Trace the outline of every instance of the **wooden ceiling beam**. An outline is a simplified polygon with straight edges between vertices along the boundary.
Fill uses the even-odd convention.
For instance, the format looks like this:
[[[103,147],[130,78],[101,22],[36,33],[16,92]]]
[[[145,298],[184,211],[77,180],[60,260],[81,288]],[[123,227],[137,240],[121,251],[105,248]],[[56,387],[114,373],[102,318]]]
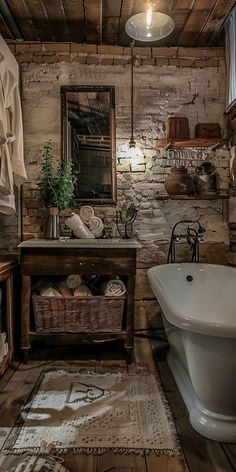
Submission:
[[[117,44],[117,40],[121,10],[122,2],[121,0],[103,0],[103,34],[102,32],[103,43],[113,45]]]
[[[117,44],[124,46],[122,45],[128,46],[131,42],[131,38],[126,34],[125,29],[125,25],[128,19],[132,16],[135,4],[135,0],[122,0],[120,14],[118,29],[117,36]]]
[[[1,13],[0,14],[0,34],[4,37],[2,38],[9,39],[14,39],[14,37],[11,31],[6,22]]]
[[[102,0],[84,0],[85,11],[86,33],[86,43],[101,44],[102,42]]]
[[[168,36],[167,37],[160,40],[155,43],[155,46],[178,46],[179,42],[178,43],[178,39],[184,26],[185,25],[190,13],[190,10],[187,10],[181,9],[179,10],[172,10],[171,12],[171,16],[173,19],[175,24],[173,32]]]
[[[195,0],[175,0],[173,6],[172,10],[190,10],[192,9],[195,2]]]
[[[16,23],[18,26],[20,31],[21,31],[23,38],[29,41],[35,41],[40,40],[40,39],[35,26],[31,17],[31,15],[27,5],[24,0],[8,0],[8,6],[14,18]]]
[[[194,46],[198,38],[200,32],[203,27],[208,20],[217,0],[196,0],[191,10],[185,25],[183,28],[178,40],[178,46]]]
[[[74,42],[83,43],[85,42],[85,26],[84,7],[83,0],[67,0],[64,4],[65,9],[70,40]]]
[[[32,22],[37,32],[38,38],[42,41],[50,41],[54,39],[54,38],[51,31],[50,24],[48,20],[47,12],[44,5],[44,2],[40,0],[24,0],[26,6],[28,11],[29,11]]]
[[[67,24],[65,11],[64,4],[64,0],[41,0],[47,13],[48,21],[51,29],[51,33],[55,39],[55,41],[70,41],[70,37]]]
[[[225,21],[233,8],[236,4],[236,0],[218,0],[215,5],[211,13],[209,18],[201,32],[197,41],[196,46],[206,46],[204,45],[212,46],[214,43],[221,30],[224,25]]]

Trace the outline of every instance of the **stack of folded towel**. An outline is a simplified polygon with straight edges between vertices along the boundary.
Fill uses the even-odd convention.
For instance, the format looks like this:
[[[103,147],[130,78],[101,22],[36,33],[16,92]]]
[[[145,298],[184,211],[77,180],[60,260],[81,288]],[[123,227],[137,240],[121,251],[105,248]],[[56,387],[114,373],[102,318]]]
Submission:
[[[88,206],[83,206],[80,210],[79,215],[74,213],[73,213],[65,220],[65,224],[73,231],[74,235],[78,238],[85,239],[99,238],[102,236],[104,227],[102,220],[94,215],[94,211],[92,207]]]
[[[81,297],[91,296],[91,290],[83,282],[82,277],[78,274],[72,274],[67,276],[67,278],[59,281],[55,281],[49,282],[44,283],[43,281],[36,287],[36,291],[40,291],[39,292],[41,296],[52,297],[68,297],[72,296]]]
[[[118,276],[114,279],[104,280],[104,277],[96,277],[96,288],[93,283],[94,279],[93,276],[85,278],[85,280],[78,274],[69,274],[66,278],[57,280],[48,281],[40,280],[33,288],[34,292],[46,297],[72,297],[72,296],[84,298],[93,296],[102,295],[109,297],[119,297],[125,295],[126,291],[126,287],[123,281]]]

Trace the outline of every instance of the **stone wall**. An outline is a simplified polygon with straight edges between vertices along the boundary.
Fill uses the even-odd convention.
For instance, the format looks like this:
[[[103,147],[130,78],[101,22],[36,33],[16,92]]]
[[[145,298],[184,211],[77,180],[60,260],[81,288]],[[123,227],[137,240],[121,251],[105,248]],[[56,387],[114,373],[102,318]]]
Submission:
[[[140,147],[141,153],[133,156],[128,147],[130,136],[130,48],[122,48],[68,44],[54,45],[29,43],[20,45],[11,44],[12,49],[21,64],[25,145],[25,157],[29,181],[24,187],[24,238],[42,235],[45,215],[45,210],[41,202],[37,184],[40,178],[40,168],[42,161],[43,147],[46,141],[51,140],[53,144],[53,154],[60,160],[61,132],[60,109],[60,86],[70,84],[90,84],[115,85],[116,101],[116,118],[118,205],[129,198],[135,203],[138,213],[135,229],[139,236],[142,247],[139,252],[136,299],[138,312],[153,311],[153,295],[146,283],[146,269],[155,264],[166,262],[166,258],[171,228],[180,219],[198,219],[206,229],[201,251],[202,260],[210,262],[227,263],[226,250],[228,243],[228,226],[223,221],[222,200],[208,201],[171,201],[157,200],[155,195],[164,193],[164,179],[173,164],[185,164],[193,173],[195,167],[205,159],[213,161],[217,168],[220,191],[227,192],[229,184],[229,151],[226,147],[215,149],[192,149],[174,150],[156,149],[155,139],[165,137],[165,123],[170,116],[188,116],[192,138],[196,122],[219,122],[226,137],[226,124],[224,119],[225,101],[225,65],[223,49],[145,48],[135,48],[134,87],[134,113],[135,139]],[[113,221],[115,209],[101,207],[96,209],[96,213],[109,221]],[[179,259],[188,260],[189,256],[187,247],[181,243],[178,252]]]

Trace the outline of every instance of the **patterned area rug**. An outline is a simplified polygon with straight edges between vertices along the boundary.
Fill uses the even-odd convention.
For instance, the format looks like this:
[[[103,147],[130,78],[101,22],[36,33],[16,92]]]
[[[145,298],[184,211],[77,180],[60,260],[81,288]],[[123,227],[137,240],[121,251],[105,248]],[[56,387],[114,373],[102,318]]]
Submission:
[[[63,371],[52,371],[45,374],[38,391],[29,405],[24,407],[22,414],[26,419],[10,452],[16,454],[26,451],[38,451],[42,440],[54,444],[56,453],[74,452],[79,453],[102,453],[108,450],[118,453],[131,453],[144,454],[152,451],[158,454],[179,454],[179,446],[176,432],[169,408],[161,387],[156,378],[152,374],[132,375],[120,373],[97,374],[89,373],[70,373]]]

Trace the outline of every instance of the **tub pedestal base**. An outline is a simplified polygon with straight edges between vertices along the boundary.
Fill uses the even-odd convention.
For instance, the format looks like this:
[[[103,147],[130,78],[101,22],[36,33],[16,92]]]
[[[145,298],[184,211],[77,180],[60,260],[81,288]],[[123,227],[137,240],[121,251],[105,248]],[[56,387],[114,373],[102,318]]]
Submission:
[[[211,411],[207,410],[202,406],[195,393],[190,380],[186,371],[176,356],[173,350],[171,348],[167,355],[167,361],[178,387],[189,413],[189,419],[192,426],[198,433],[210,439],[222,442],[234,443],[236,440],[236,416],[221,415]]]

